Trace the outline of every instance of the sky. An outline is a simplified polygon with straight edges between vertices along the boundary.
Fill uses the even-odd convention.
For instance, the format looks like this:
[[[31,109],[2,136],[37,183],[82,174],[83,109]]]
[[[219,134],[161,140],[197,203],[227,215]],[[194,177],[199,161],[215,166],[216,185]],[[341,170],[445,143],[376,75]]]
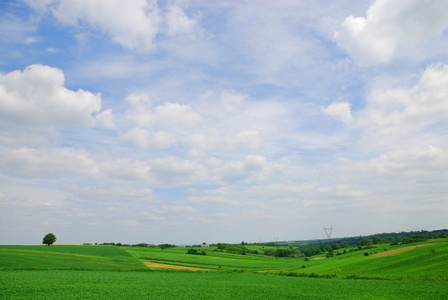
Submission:
[[[326,239],[324,227],[333,227],[332,237],[346,237],[389,232],[448,229],[448,0],[369,1],[347,0],[237,0],[168,0],[164,1],[146,0],[0,0],[0,244],[40,244],[45,234],[53,232],[59,244],[99,243],[107,242],[168,244],[226,243]]]

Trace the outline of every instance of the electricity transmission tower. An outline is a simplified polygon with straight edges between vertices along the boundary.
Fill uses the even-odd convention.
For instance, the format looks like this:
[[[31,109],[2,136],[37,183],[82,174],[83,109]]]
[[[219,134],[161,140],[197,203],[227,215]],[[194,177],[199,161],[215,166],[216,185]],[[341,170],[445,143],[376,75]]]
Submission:
[[[333,227],[332,226],[328,227],[325,227],[325,225],[323,230],[325,231],[325,235],[326,234],[328,239],[330,239],[333,229]]]

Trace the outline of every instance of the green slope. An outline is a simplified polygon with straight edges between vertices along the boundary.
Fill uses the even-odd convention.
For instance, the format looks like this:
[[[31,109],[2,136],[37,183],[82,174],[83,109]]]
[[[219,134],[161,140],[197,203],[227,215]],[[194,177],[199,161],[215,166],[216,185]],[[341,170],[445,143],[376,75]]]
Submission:
[[[399,279],[439,279],[448,280],[448,241],[428,245],[382,257],[376,257],[372,254],[383,252],[386,247],[393,249],[388,245],[379,245],[375,248],[371,249],[358,251],[343,255],[321,260],[311,260],[305,269],[292,269],[291,271],[307,274],[314,273],[320,275],[333,275],[345,277],[350,276],[355,276],[376,278]],[[413,245],[401,245],[394,247],[397,249]],[[364,256],[365,251],[369,253],[369,256]]]
[[[162,250],[155,248],[126,248],[126,250],[142,261],[146,261],[212,269],[248,271],[268,271],[286,274],[298,275],[302,274],[307,275],[314,274],[323,276],[340,277],[359,277],[393,279],[437,279],[448,280],[448,242],[445,238],[439,242],[383,257],[375,257],[374,253],[383,253],[385,248],[392,250],[416,245],[412,244],[392,246],[386,244],[376,245],[372,248],[353,252],[354,248],[345,249],[347,253],[329,258],[322,256],[313,257],[308,260],[301,258],[275,258],[264,255],[244,255],[221,252],[215,252],[213,248],[206,248],[207,256],[186,254],[188,248],[180,247]],[[341,253],[344,249],[338,249]],[[363,255],[367,252],[368,256]]]
[[[146,267],[137,259],[121,248],[109,246],[92,246],[70,245],[54,245],[52,246],[0,246],[0,270],[39,270],[43,269],[72,270],[93,270],[134,269],[145,269]]]

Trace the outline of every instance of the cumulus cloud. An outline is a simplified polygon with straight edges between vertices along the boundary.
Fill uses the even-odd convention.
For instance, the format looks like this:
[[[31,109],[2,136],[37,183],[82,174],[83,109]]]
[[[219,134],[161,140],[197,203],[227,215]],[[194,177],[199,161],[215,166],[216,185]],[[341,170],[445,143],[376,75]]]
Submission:
[[[116,185],[114,186],[95,186],[78,189],[74,192],[74,197],[80,200],[85,201],[89,201],[90,203],[97,202],[105,202],[109,204],[116,202],[119,202],[116,204],[122,204],[126,205],[134,201],[151,203],[155,201],[155,197],[151,188],[136,188],[135,186],[121,185]]]
[[[448,96],[448,65],[444,64],[437,64],[428,67],[422,75],[419,81],[415,86],[408,88],[381,89],[373,91],[368,98],[366,109],[360,114],[358,122],[361,126],[365,126],[369,134],[367,138],[375,140],[380,143],[394,140],[399,137],[405,136],[410,133],[421,131],[426,126],[439,123],[448,118],[448,103],[446,100]]]
[[[168,26],[167,34],[170,35],[183,34],[192,32],[197,24],[197,20],[193,18],[189,18],[185,13],[183,9],[179,5],[170,4],[167,9],[166,15],[166,22]]]
[[[328,115],[329,116],[334,117],[340,120],[344,123],[347,124],[351,124],[354,120],[352,115],[351,112],[351,107],[350,103],[346,102],[341,102],[339,103],[333,103],[331,104],[327,107],[323,109],[324,114]]]
[[[149,145],[149,133],[145,130],[141,128],[136,127],[126,132],[121,135],[121,138],[124,142],[139,148],[147,148]]]
[[[16,127],[30,127],[53,128],[59,129],[69,126],[92,126],[96,123],[91,114],[99,112],[101,108],[101,95],[79,89],[75,92],[64,87],[65,78],[63,72],[59,69],[41,65],[32,65],[27,67],[23,71],[19,70],[13,71],[9,73],[0,75],[0,114],[2,122],[6,122]]]
[[[341,30],[335,33],[334,37],[339,46],[346,51],[357,61],[363,65],[372,65],[384,63],[388,63],[393,57],[398,47],[404,46],[408,48],[421,41],[442,35],[445,29],[448,28],[448,19],[446,13],[448,10],[448,2],[441,0],[427,1],[415,0],[403,1],[399,2],[391,0],[376,0],[370,7],[367,12],[367,17],[357,17],[351,16],[347,17],[341,27]]]
[[[62,0],[55,0],[53,1],[44,1],[42,6],[49,5],[54,16],[63,24],[73,26],[77,26],[86,23],[108,35],[116,42],[124,47],[134,49],[138,48],[143,49],[151,49],[153,46],[153,40],[157,32],[160,20],[157,3],[152,1],[140,0],[127,1],[125,6],[120,0],[82,0],[78,1]]]
[[[446,149],[430,146],[423,147],[414,147],[383,154],[365,161],[355,161],[351,159],[341,159],[341,165],[337,170],[341,176],[347,176],[352,179],[356,178],[358,180],[386,182],[395,185],[399,182],[405,181],[411,183],[424,183],[424,182],[437,184],[446,182],[448,178],[446,171],[448,167],[448,153]]]
[[[3,153],[0,157],[0,169],[6,174],[17,177],[26,178],[55,178],[69,176],[86,176],[90,177],[97,174],[97,164],[93,157],[86,151],[82,149],[62,148],[57,149],[53,148],[39,150],[27,148],[20,148]]]
[[[154,39],[159,32],[165,33],[170,36],[193,33],[199,21],[194,17],[189,17],[179,3],[171,3],[167,4],[164,14],[156,1],[148,0],[133,0],[127,1],[125,6],[120,0],[81,0],[77,1],[63,0],[41,0],[37,1],[25,0],[29,5],[38,12],[43,13],[50,10],[56,19],[64,25],[73,26],[84,29],[86,25],[107,35],[114,41],[125,48],[143,50],[149,50],[154,48]],[[161,28],[164,22],[166,25],[166,31]],[[77,36],[85,36],[85,34],[81,33]]]
[[[224,136],[217,130],[210,130],[204,133],[196,133],[186,136],[184,140],[187,145],[193,148],[206,149],[217,149],[237,151],[251,150],[258,149],[261,143],[261,139],[257,130],[247,130],[239,132],[234,135],[228,135]]]
[[[126,158],[100,157],[92,154],[83,149],[61,148],[32,149],[28,148],[20,148],[1,153],[0,160],[0,169],[4,175],[20,178],[55,179],[77,178],[81,177],[85,179],[98,180],[108,182],[144,182],[151,185],[160,186],[184,186],[209,180],[205,166],[199,162],[172,156],[155,158],[147,161]]]
[[[108,110],[105,110],[96,115],[95,116],[95,125],[100,128],[111,129],[115,129],[116,127],[116,125],[114,121],[114,115],[111,109],[106,109]]]
[[[171,134],[165,131],[157,131],[152,133],[152,136],[147,130],[140,128],[136,127],[120,135],[121,140],[133,146],[144,149],[149,148],[167,148],[171,146],[176,143],[175,137]]]
[[[201,117],[197,112],[193,111],[190,105],[186,105],[170,102],[165,103],[152,108],[151,102],[149,98],[146,94],[130,94],[126,100],[130,106],[129,110],[126,113],[126,118],[134,122],[143,128],[147,128],[155,130],[166,130],[176,128],[188,128],[196,126],[200,122]]]

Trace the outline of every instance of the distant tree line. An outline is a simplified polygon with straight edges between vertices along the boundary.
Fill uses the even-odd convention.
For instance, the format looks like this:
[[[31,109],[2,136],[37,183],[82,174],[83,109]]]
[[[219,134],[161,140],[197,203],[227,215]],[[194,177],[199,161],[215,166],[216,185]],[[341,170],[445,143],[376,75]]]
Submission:
[[[345,248],[345,245],[354,246],[363,240],[368,239],[373,241],[373,244],[388,243],[401,243],[404,241],[408,241],[418,239],[425,240],[439,238],[448,238],[448,229],[441,229],[443,230],[425,231],[426,230],[395,233],[384,233],[366,236],[349,237],[333,239],[308,240],[306,241],[287,241],[277,242],[255,243],[255,245],[266,246],[280,246],[278,247],[291,246],[295,247],[304,246],[317,246],[339,244],[343,244],[343,247],[338,248]]]
[[[214,251],[219,251],[237,254],[240,254],[245,255],[246,253],[255,254],[259,254],[259,252],[255,250],[252,250],[244,246],[248,244],[245,242],[240,243],[242,244],[234,244],[220,243],[210,245],[212,246],[216,246],[217,248],[218,249]]]
[[[95,245],[107,245],[111,246],[128,247],[158,247],[163,249],[168,248],[173,248],[177,246],[173,244],[160,244],[158,245],[145,243],[131,244],[126,244],[110,242],[111,243],[99,243],[101,244],[95,243]],[[84,245],[92,245],[89,243],[84,243]]]
[[[309,242],[305,245],[294,247],[294,242],[291,242],[288,248],[280,248],[288,245],[284,242],[281,242],[282,246],[275,248],[267,248],[264,252],[265,255],[280,257],[309,257],[324,253],[326,253],[327,258],[335,255],[334,251],[345,248],[357,246],[357,248],[337,252],[336,255],[341,255],[350,252],[371,248],[376,244],[383,244],[388,243],[391,245],[406,244],[425,241],[429,239],[444,238],[448,238],[448,230],[438,230],[431,232],[415,232],[392,234],[388,237],[387,234],[381,234],[363,237],[351,238],[334,239],[330,241],[321,241]],[[272,246],[276,243],[265,243],[266,246]]]

